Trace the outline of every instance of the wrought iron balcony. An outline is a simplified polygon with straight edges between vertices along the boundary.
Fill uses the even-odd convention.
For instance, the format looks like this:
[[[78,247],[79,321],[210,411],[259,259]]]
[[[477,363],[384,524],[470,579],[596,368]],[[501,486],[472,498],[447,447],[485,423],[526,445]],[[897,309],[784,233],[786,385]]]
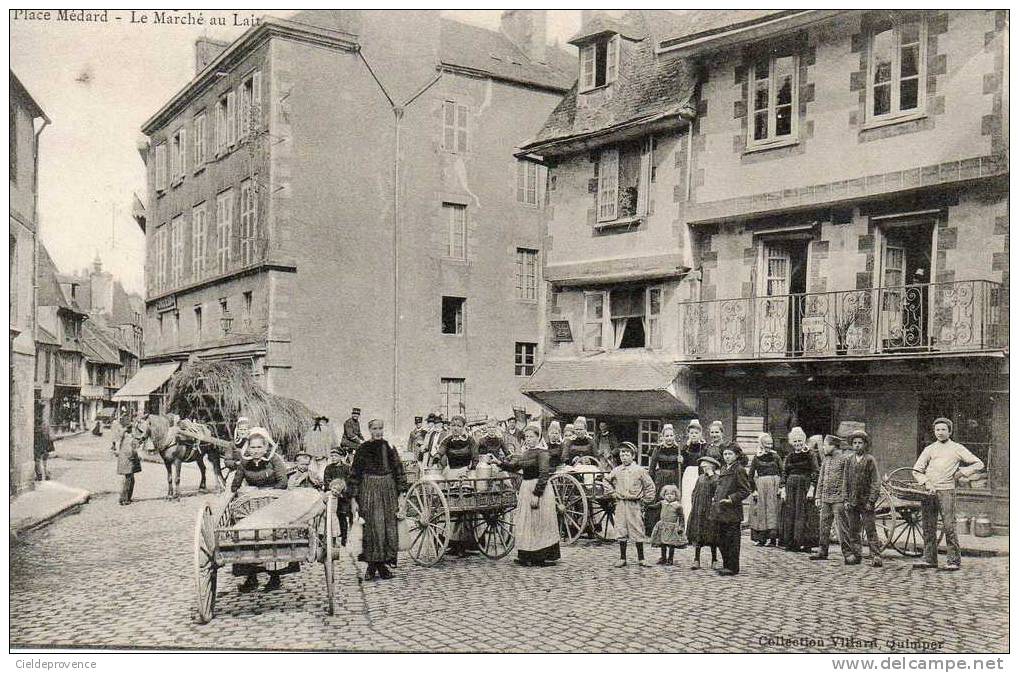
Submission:
[[[1008,288],[996,282],[976,280],[789,295],[684,302],[680,304],[680,349],[683,360],[756,359],[810,357],[847,357],[887,354],[977,352],[1008,348]]]

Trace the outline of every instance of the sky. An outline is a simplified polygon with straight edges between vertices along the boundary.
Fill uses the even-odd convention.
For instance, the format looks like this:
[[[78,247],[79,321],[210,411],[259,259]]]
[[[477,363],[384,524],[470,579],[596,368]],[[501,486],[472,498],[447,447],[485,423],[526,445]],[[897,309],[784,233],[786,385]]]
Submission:
[[[41,134],[39,198],[40,236],[61,272],[70,273],[88,267],[97,256],[129,290],[143,294],[144,236],[131,216],[134,193],[145,197],[145,174],[137,143],[145,140],[139,127],[194,76],[193,43],[201,35],[232,41],[246,30],[232,25],[234,11],[201,11],[205,17],[226,16],[227,27],[162,25],[132,23],[130,10],[110,10],[109,23],[87,23],[10,17],[10,66],[52,122]],[[549,11],[548,39],[563,44],[579,27],[579,10]],[[443,12],[448,17],[489,28],[498,28],[500,10],[457,10]],[[236,10],[241,17],[269,14],[287,18],[294,11]]]

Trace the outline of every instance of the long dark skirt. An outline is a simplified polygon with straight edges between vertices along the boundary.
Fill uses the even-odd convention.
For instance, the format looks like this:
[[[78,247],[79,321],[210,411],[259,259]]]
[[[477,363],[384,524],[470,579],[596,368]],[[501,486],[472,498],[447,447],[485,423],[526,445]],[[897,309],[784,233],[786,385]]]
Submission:
[[[788,547],[809,547],[815,545],[817,536],[816,512],[813,506],[813,499],[808,500],[807,496],[811,483],[809,475],[789,475],[786,484],[786,497],[782,507],[782,543]]]
[[[358,500],[361,514],[365,521],[363,532],[363,560],[369,563],[395,561],[397,557],[398,547],[398,526],[397,522],[398,496],[396,486],[392,475],[366,475],[361,485],[362,492]]]

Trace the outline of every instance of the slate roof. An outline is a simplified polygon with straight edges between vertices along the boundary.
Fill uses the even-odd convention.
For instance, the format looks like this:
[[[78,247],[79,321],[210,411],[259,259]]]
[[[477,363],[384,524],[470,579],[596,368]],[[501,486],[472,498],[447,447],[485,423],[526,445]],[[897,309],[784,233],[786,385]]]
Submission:
[[[61,341],[44,327],[41,325],[37,325],[37,332],[35,340],[35,344],[46,344],[56,346],[61,346]]]
[[[54,306],[81,314],[85,314],[81,307],[66,296],[60,286],[60,275],[45,246],[40,242],[38,246],[37,277],[38,292],[37,297],[37,306]]]
[[[690,120],[695,115],[697,78],[694,64],[688,60],[667,54],[655,55],[655,48],[659,39],[682,25],[682,19],[664,11],[632,11],[624,17],[631,34],[641,36],[634,49],[621,60],[619,73],[610,98],[602,98],[598,105],[578,106],[578,95],[576,83],[553,111],[540,132],[522,148],[540,154],[552,142],[587,136],[632,123],[679,115]]]
[[[540,63],[531,59],[503,33],[442,18],[440,29],[440,61],[445,65],[458,66],[487,73],[495,78],[564,91],[568,89],[576,78],[576,58],[554,46],[548,45],[546,63]]]
[[[115,365],[120,365],[120,358],[115,345],[109,343],[101,331],[92,321],[88,320],[83,325],[81,342],[82,350],[87,360],[95,363]]]
[[[689,10],[675,13],[674,17],[670,22],[667,33],[660,36],[658,41],[672,42],[698,38],[742,27],[766,19],[775,18],[804,10],[744,10]]]

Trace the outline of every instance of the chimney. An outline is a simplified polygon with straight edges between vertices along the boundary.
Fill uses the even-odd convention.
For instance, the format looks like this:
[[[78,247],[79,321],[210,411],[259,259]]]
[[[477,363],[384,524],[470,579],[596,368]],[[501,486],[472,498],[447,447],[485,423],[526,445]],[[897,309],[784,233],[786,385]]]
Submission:
[[[224,42],[203,36],[195,39],[195,74],[202,72],[205,68],[229,46],[229,42]]]
[[[540,63],[545,63],[547,48],[547,10],[537,10],[514,9],[504,11],[501,16],[500,29],[513,43],[526,53],[529,58]]]

